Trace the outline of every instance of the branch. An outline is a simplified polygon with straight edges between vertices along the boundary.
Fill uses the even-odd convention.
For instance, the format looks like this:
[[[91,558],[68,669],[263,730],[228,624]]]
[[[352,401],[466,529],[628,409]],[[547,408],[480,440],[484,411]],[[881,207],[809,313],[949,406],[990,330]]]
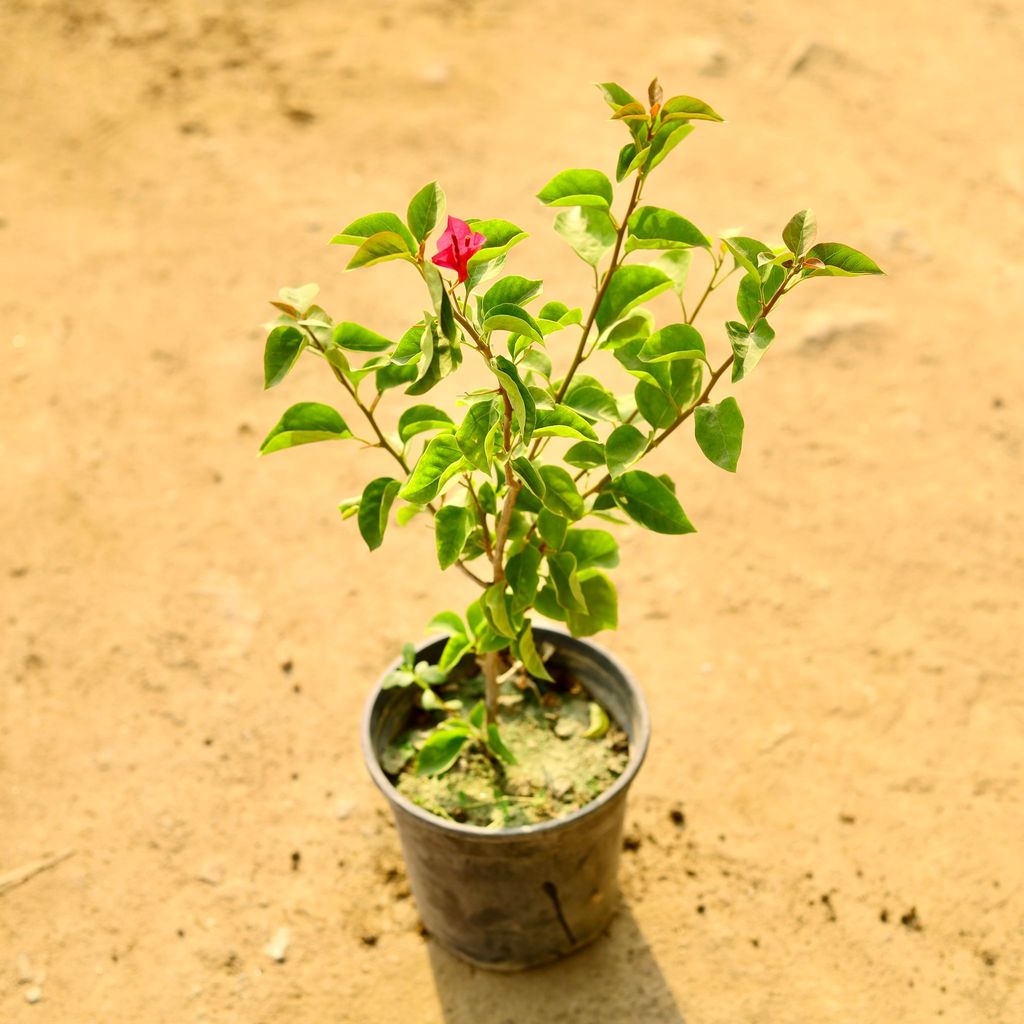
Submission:
[[[712,391],[720,378],[733,363],[735,358],[732,353],[712,374],[700,396],[677,416],[676,420],[655,437],[643,454],[645,456],[657,447],[694,413],[696,408],[708,402]],[[762,306],[761,310],[747,328],[751,330],[770,313],[779,299],[786,292],[786,287],[799,268],[794,266],[787,274],[777,290]],[[599,482],[585,492],[584,497],[597,493],[612,479],[607,473]]]

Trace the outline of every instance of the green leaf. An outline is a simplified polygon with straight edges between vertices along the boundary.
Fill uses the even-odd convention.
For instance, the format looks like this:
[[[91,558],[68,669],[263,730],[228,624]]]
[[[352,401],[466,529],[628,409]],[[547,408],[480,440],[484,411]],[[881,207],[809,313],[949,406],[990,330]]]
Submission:
[[[443,335],[453,345],[458,343],[459,333],[455,318],[451,299],[447,291],[442,291],[438,321]]]
[[[586,611],[587,607],[583,591],[577,573],[577,565],[575,556],[567,551],[556,554],[549,554],[547,558],[550,578],[555,587],[559,605],[567,611]]]
[[[469,259],[469,268],[478,268],[483,264],[491,263],[508,252],[512,247],[526,238],[528,234],[512,223],[501,219],[491,219],[487,220],[474,220],[469,222],[473,230],[484,235],[486,240],[485,245]]]
[[[682,296],[684,291],[693,257],[692,250],[686,249],[664,251],[651,265],[665,273],[672,281],[672,286],[677,295]]]
[[[597,311],[596,320],[598,327],[602,330],[625,315],[630,310],[672,287],[672,281],[667,275],[653,266],[637,265],[624,265],[617,268],[613,274]]]
[[[655,135],[650,146],[650,151],[647,161],[647,174],[661,163],[675,147],[693,131],[694,125],[685,123],[667,123]]]
[[[651,206],[642,206],[630,216],[628,223],[628,233],[625,247],[627,252],[639,249],[660,249],[669,250],[695,247],[710,248],[711,240],[689,221],[670,210]]]
[[[414,253],[417,247],[416,241],[406,226],[395,213],[378,213],[360,217],[331,239],[331,244],[347,244],[360,246],[368,239],[377,234],[384,233],[396,234],[403,240],[407,252]]]
[[[486,703],[483,699],[476,703],[467,716],[469,723],[477,729],[482,729],[486,722]]]
[[[677,118],[683,118],[691,120],[707,120],[721,122],[725,120],[707,104],[696,98],[688,96],[677,96],[671,98],[664,103],[661,112],[664,119]]]
[[[416,774],[437,776],[447,771],[456,763],[463,747],[472,737],[463,729],[442,726],[433,732],[427,739],[416,758]]]
[[[642,379],[637,385],[634,392],[637,407],[644,420],[651,426],[658,429],[663,429],[672,425],[678,414],[678,408],[662,389]]]
[[[612,116],[611,120],[632,120],[636,119],[649,120],[650,116],[649,112],[645,106],[639,101],[632,101],[617,108]]]
[[[599,739],[606,735],[610,727],[610,720],[608,714],[598,703],[591,701],[589,705],[589,721],[587,730],[581,734],[583,738],[592,739]]]
[[[554,222],[554,229],[570,246],[582,260],[592,266],[597,266],[614,245],[617,232],[607,210],[591,206],[577,206],[558,214]]]
[[[542,509],[537,518],[538,532],[545,543],[550,547],[557,550],[562,546],[569,525],[566,517],[554,513],[547,509]]]
[[[556,323],[560,327],[565,327],[571,324],[582,324],[582,310],[579,306],[571,309],[562,302],[550,301],[543,306],[538,314],[538,321],[545,320]]]
[[[379,352],[392,348],[392,341],[360,325],[349,322],[343,322],[336,325],[333,330],[332,339],[334,344],[341,348],[352,351],[369,352]]]
[[[618,409],[613,395],[595,378],[582,374],[576,374],[562,402],[589,419],[614,421],[618,420]]]
[[[521,361],[521,366],[545,379],[549,379],[553,368],[550,359],[540,347],[532,347],[526,352]],[[543,327],[545,321],[539,320]]]
[[[511,459],[511,465],[516,474],[524,483],[531,492],[539,498],[543,498],[545,487],[543,480],[534,464],[525,455]]]
[[[585,514],[583,501],[570,474],[563,467],[552,465],[540,466],[540,473],[546,489],[542,498],[544,505],[549,511],[572,520],[577,520]]]
[[[517,633],[511,619],[509,603],[507,598],[505,584],[501,582],[488,587],[483,596],[483,605],[489,625],[499,634],[505,637],[514,638]]]
[[[494,722],[487,725],[487,746],[498,758],[507,764],[511,765],[515,765],[517,761],[514,755],[504,742],[500,734],[498,727]]]
[[[389,477],[381,477],[371,481],[365,488],[360,501],[357,521],[360,534],[371,551],[380,547],[388,521],[389,513],[400,487],[399,481]]]
[[[531,623],[526,621],[519,635],[515,647],[515,653],[532,678],[542,680],[553,681],[536,647]]]
[[[649,337],[654,328],[654,318],[650,310],[644,307],[639,307],[606,329],[600,336],[599,347],[605,349],[616,350],[621,346],[637,339],[644,340]]]
[[[810,209],[805,209],[794,215],[784,229],[782,235],[784,243],[793,254],[798,257],[803,256],[812,245],[816,234],[816,217]]]
[[[543,332],[534,318],[523,308],[513,303],[502,303],[495,306],[488,311],[483,321],[483,329],[488,332],[500,330],[523,335],[536,342],[543,342]]]
[[[885,274],[876,263],[864,254],[848,246],[838,243],[817,243],[807,253],[807,258],[820,260],[826,266],[810,270],[806,275],[810,277],[825,276],[856,276]]]
[[[418,374],[415,364],[399,365],[390,364],[381,367],[375,371],[375,387],[378,392],[383,392],[413,382]]]
[[[492,368],[502,385],[512,405],[514,419],[520,432],[524,444],[529,444],[533,433],[536,419],[536,405],[533,397],[529,390],[521,380],[514,364],[504,356],[497,356],[491,363]]]
[[[418,504],[425,504],[434,499],[448,480],[457,473],[463,470],[467,464],[452,434],[442,434],[430,440],[408,479],[399,493],[403,499]]]
[[[347,265],[348,270],[371,266],[393,259],[400,258],[412,261],[413,257],[406,240],[404,236],[392,231],[382,231],[367,238],[355,252]]]
[[[668,364],[670,368],[670,381],[669,394],[675,405],[681,409],[688,407],[697,401],[702,390],[703,374],[703,364],[695,360],[679,360]]]
[[[550,409],[538,409],[534,436],[557,436],[597,441],[597,435],[587,420],[564,404],[558,404]]]
[[[412,437],[419,433],[438,430],[449,431],[454,430],[454,425],[449,415],[444,411],[432,405],[421,404],[412,406],[404,411],[399,418],[398,425],[399,436],[403,443],[407,443]]]
[[[529,279],[516,275],[510,275],[500,279],[486,291],[481,301],[481,312],[484,317],[495,307],[506,304],[512,304],[518,307],[522,306],[541,292],[543,286],[542,281]]]
[[[306,345],[305,335],[296,327],[285,325],[280,325],[271,330],[266,341],[264,356],[264,369],[265,389],[269,389],[284,379],[293,366]]]
[[[565,622],[566,614],[558,602],[556,592],[552,584],[546,583],[538,592],[534,607],[538,613],[549,619]]]
[[[497,404],[494,399],[489,398],[470,407],[456,433],[456,442],[469,463],[475,468],[489,473],[491,462],[491,457],[486,445],[486,439],[492,428],[498,421],[498,413]]]
[[[616,170],[616,181],[621,182],[632,173],[645,165],[651,150],[649,145],[639,146],[634,142],[625,145],[618,154]]]
[[[583,441],[571,446],[564,455],[564,461],[570,465],[582,469],[591,468],[605,464],[605,451],[604,446],[598,443],[587,441]]]
[[[759,319],[752,332],[740,322],[730,321],[725,325],[734,356],[734,361],[732,369],[732,381],[736,382],[748,375],[757,365],[775,336],[775,332],[764,319]]]
[[[576,564],[579,571],[596,567],[613,568],[619,564],[619,549],[617,541],[609,532],[600,529],[571,528],[566,535],[563,547],[576,558]]]
[[[748,326],[759,319],[764,305],[764,297],[773,295],[781,285],[786,273],[780,266],[771,266],[763,281],[749,274],[744,275],[737,289],[737,307],[744,321]]]
[[[641,431],[631,424],[624,424],[613,431],[607,439],[605,446],[607,464],[610,476],[615,479],[622,475],[643,453],[647,447],[647,438]]]
[[[465,634],[453,634],[445,645],[437,666],[443,671],[450,672],[472,648],[472,641]]]
[[[512,591],[511,606],[514,615],[523,613],[531,606],[536,595],[539,584],[539,570],[542,557],[538,548],[528,545],[509,558],[505,570],[507,582]]]
[[[541,202],[549,206],[569,206],[609,208],[613,198],[613,188],[607,176],[598,170],[586,169],[571,169],[562,172],[551,179],[537,195]]]
[[[260,451],[261,455],[304,444],[326,440],[341,440],[353,437],[341,415],[332,407],[316,402],[301,402],[289,407],[261,444]]]
[[[769,264],[759,264],[759,258],[765,254],[774,259],[774,254],[770,247],[755,239],[744,236],[736,235],[723,237],[722,241],[733,256],[737,264],[759,281],[768,272],[763,269]]]
[[[741,451],[744,421],[736,400],[729,396],[719,404],[697,406],[694,412],[696,440],[702,451],[711,462],[730,472],[735,472]]]
[[[467,631],[464,623],[458,613],[451,611],[444,611],[434,615],[427,624],[426,631],[441,630],[452,635],[465,635]]]
[[[639,352],[640,359],[649,363],[667,362],[682,359],[706,361],[705,347],[701,334],[693,327],[683,322],[667,326],[656,332],[645,342]]]
[[[595,569],[580,573],[579,581],[587,608],[585,612],[567,610],[566,621],[570,632],[577,637],[592,635],[600,631],[617,628],[617,592],[611,580],[602,572]]]
[[[473,525],[473,517],[467,508],[449,504],[439,509],[435,517],[435,536],[438,560],[441,570],[446,569],[455,563],[461,555],[464,545]]]
[[[633,520],[648,529],[661,534],[684,534],[696,531],[672,491],[659,478],[640,470],[625,472],[612,486],[612,492],[619,507]]]
[[[631,94],[617,83],[607,82],[596,85],[602,93],[605,100],[614,111],[627,104],[639,102],[636,97]]]
[[[421,342],[422,354],[418,376],[414,383],[406,389],[406,394],[419,396],[428,392],[461,364],[462,354],[460,346],[454,345],[437,331],[437,321],[431,320],[423,332]]]
[[[445,205],[445,195],[435,181],[423,187],[412,199],[409,204],[407,214],[407,221],[412,234],[417,242],[423,242],[434,228]]]
[[[429,329],[423,324],[419,323],[408,329],[403,335],[391,355],[391,362],[398,365],[402,365],[418,361],[422,353],[422,344],[424,332]]]

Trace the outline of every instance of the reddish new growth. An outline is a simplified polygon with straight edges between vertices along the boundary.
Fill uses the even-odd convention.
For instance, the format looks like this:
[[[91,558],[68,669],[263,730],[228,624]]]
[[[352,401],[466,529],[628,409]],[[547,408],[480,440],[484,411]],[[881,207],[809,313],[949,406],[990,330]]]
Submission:
[[[473,231],[465,221],[449,216],[447,226],[438,241],[438,252],[432,259],[433,263],[439,267],[457,271],[459,284],[465,282],[468,275],[468,263],[470,258],[484,246],[486,239],[484,235]]]

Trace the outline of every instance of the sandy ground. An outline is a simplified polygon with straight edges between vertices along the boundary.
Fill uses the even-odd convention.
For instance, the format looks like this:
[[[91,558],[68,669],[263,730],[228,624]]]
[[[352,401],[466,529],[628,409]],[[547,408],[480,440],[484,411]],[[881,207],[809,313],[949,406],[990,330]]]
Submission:
[[[1021,688],[1021,451],[1024,152],[1019,131],[1024,14],[1011,3],[624,3],[342,2],[3,2],[0,107],[1,537],[0,875],[61,851],[69,858],[0,895],[0,1019],[5,1023],[626,1022],[699,1024],[1024,1021],[1024,699]],[[781,339],[741,394],[748,434],[738,477],[715,471],[686,438],[658,452],[702,533],[677,539],[623,533],[621,631],[603,639],[643,680],[654,712],[656,739],[632,797],[622,879],[628,904],[606,940],[568,963],[523,977],[493,977],[462,965],[419,934],[391,827],[362,767],[355,736],[363,697],[382,666],[437,608],[465,604],[471,584],[430,570],[431,538],[419,528],[393,532],[373,558],[334,506],[386,465],[319,446],[257,462],[255,444],[289,400],[342,400],[312,362],[281,390],[262,393],[260,323],[278,286],[320,280],[334,314],[397,333],[418,314],[420,297],[400,267],[346,277],[326,238],[359,212],[402,207],[415,188],[438,176],[459,213],[509,217],[535,233],[513,267],[547,277],[549,296],[582,295],[586,272],[552,234],[531,193],[563,166],[610,166],[619,138],[590,82],[614,78],[640,88],[655,71],[671,90],[702,95],[730,119],[690,138],[651,192],[703,226],[774,235],[794,210],[813,204],[825,233],[875,255],[888,279],[808,285],[774,320]],[[281,927],[291,931],[284,964],[263,949]],[[725,295],[704,325],[729,314]]]

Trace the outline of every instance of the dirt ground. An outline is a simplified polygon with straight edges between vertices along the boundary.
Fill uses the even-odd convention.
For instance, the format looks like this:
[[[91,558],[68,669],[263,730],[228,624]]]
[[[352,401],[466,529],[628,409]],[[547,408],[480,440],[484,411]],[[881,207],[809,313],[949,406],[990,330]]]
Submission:
[[[1024,11],[1009,2],[659,3],[643,0],[207,3],[197,0],[2,0],[0,512],[0,1020],[7,1024],[624,1022],[718,1024],[1024,1022],[1024,696],[1021,685],[1024,158],[1020,129]],[[627,904],[605,941],[566,963],[525,976],[497,977],[463,966],[419,933],[390,822],[363,769],[356,741],[361,702],[385,661],[437,611],[471,599],[467,580],[431,570],[432,540],[420,527],[393,531],[374,557],[334,507],[386,465],[322,445],[258,462],[255,445],[291,400],[344,401],[312,361],[277,391],[262,392],[260,324],[278,287],[318,280],[334,315],[398,333],[419,315],[421,297],[400,267],[346,276],[327,238],[360,212],[403,207],[418,186],[439,177],[456,213],[507,217],[534,233],[511,267],[547,279],[550,297],[585,296],[586,271],[553,234],[532,192],[564,166],[612,166],[620,137],[591,83],[613,78],[640,90],[651,75],[722,110],[730,123],[700,129],[660,173],[649,194],[710,230],[737,226],[774,238],[790,213],[812,204],[824,234],[866,250],[889,271],[887,279],[813,282],[773,319],[780,339],[741,395],[748,433],[737,477],[714,470],[686,437],[658,451],[701,533],[677,539],[623,532],[620,631],[602,638],[642,679],[654,713],[655,742],[632,796],[622,878]],[[63,852],[67,858],[15,886],[7,873]],[[279,929],[290,930],[285,962],[264,948]],[[724,293],[703,326],[729,317]]]

